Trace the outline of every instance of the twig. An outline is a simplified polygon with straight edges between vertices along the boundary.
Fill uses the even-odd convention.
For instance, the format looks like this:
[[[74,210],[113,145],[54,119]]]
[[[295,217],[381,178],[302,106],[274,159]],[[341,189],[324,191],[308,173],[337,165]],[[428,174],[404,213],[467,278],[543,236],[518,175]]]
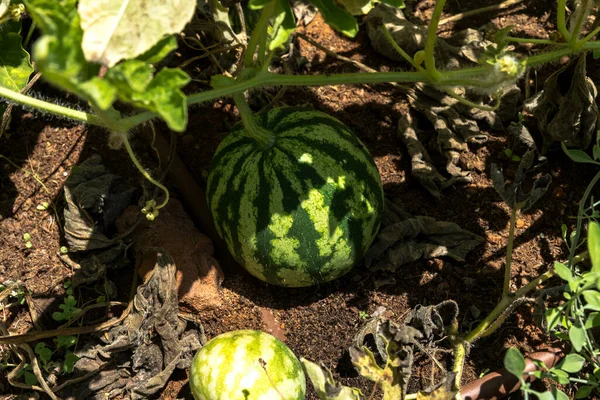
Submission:
[[[80,327],[58,329],[54,330],[28,333],[17,335],[9,335],[8,332],[2,332],[4,336],[0,336],[0,344],[16,345],[20,344],[53,337],[61,335],[67,336],[94,333],[104,331],[122,322],[129,314],[133,308],[133,303],[136,287],[137,275],[135,272],[133,276],[128,307],[123,312],[119,318],[114,318],[105,322],[93,325]]]
[[[472,10],[457,14],[439,21],[438,26],[476,15],[488,12],[502,9],[510,7],[510,6],[521,2],[521,0],[507,0],[499,4],[483,7],[478,9]]]
[[[92,304],[82,309],[81,312],[74,317],[66,323],[60,326],[56,329],[63,329],[68,327],[74,322],[82,317],[89,311],[92,309],[106,307],[115,306],[119,306],[128,305],[128,303],[121,302],[117,301],[112,301],[108,302],[104,302]]]

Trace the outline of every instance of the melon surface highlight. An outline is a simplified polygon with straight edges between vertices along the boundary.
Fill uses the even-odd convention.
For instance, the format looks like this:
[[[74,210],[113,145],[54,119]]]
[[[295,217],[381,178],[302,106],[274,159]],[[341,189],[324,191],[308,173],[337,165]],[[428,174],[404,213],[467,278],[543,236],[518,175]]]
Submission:
[[[254,276],[271,284],[293,287],[309,286],[333,280],[348,272],[364,255],[378,231],[383,210],[383,190],[379,173],[371,156],[363,144],[343,123],[324,113],[286,107],[274,109],[258,118],[258,123],[276,135],[275,145],[267,150],[261,149],[258,143],[247,135],[241,124],[221,142],[214,156],[207,185],[207,199],[218,233],[225,241],[234,258]]]
[[[190,388],[196,400],[282,400],[301,400],[305,399],[306,380],[303,368],[300,362],[290,349],[283,343],[271,335],[260,331],[248,330],[240,330],[225,333],[212,339],[195,354],[190,371]]]

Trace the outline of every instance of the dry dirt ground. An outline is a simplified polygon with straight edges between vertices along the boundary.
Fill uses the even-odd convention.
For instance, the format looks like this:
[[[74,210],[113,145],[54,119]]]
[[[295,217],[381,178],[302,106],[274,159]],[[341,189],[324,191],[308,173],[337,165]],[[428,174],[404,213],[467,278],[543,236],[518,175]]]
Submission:
[[[508,145],[504,133],[492,132],[486,144],[471,147],[461,160],[461,165],[471,172],[475,182],[446,189],[440,201],[430,196],[410,175],[410,160],[396,133],[398,117],[408,108],[405,96],[393,86],[381,85],[288,88],[278,104],[309,105],[336,117],[354,130],[372,153],[382,178],[386,197],[413,215],[427,215],[442,221],[449,221],[486,238],[485,244],[472,251],[463,264],[445,259],[421,260],[403,266],[395,273],[371,272],[359,267],[344,277],[328,284],[304,289],[285,289],[268,286],[225,262],[221,306],[200,312],[198,316],[208,338],[230,330],[246,328],[276,331],[297,355],[325,364],[341,383],[360,388],[369,395],[373,384],[358,376],[350,362],[348,349],[365,316],[383,307],[387,317],[400,322],[415,305],[432,305],[451,298],[461,307],[460,326],[464,332],[494,307],[501,294],[505,251],[510,211],[490,185],[490,164],[515,169],[503,154]],[[8,132],[0,140],[0,243],[0,282],[19,279],[31,294],[35,308],[48,312],[56,311],[64,293],[63,282],[71,278],[74,270],[58,256],[65,239],[61,229],[64,200],[61,189],[74,164],[98,153],[112,172],[125,177],[136,186],[142,180],[124,152],[108,149],[105,132],[17,109]],[[554,262],[565,258],[565,249],[560,238],[560,225],[572,225],[582,191],[594,172],[591,168],[571,163],[560,151],[552,151],[544,170],[554,177],[550,190],[529,213],[518,215],[512,270],[513,287],[522,286]],[[201,187],[204,183],[212,154],[229,127],[238,120],[229,101],[225,99],[191,109],[189,129],[178,137],[178,154]],[[552,343],[549,337],[535,324],[532,306],[520,306],[498,332],[474,344],[463,380],[470,381],[486,371],[501,368],[503,355],[507,347],[516,346],[526,353]],[[546,1],[526,1],[512,8],[442,26],[442,34],[491,21],[498,28],[515,24],[515,34],[544,38],[553,30],[554,17]],[[363,31],[352,41],[335,33],[318,17],[301,31],[332,51],[380,70],[393,70],[399,67],[373,52]],[[300,52],[311,62],[306,72],[318,74],[356,71],[355,67],[300,41]],[[1,314],[12,335],[34,329],[27,306],[14,306]],[[428,386],[435,372],[427,355],[420,354],[410,388],[414,390]],[[176,372],[159,398],[190,398],[185,371]],[[108,276],[116,282],[121,297],[126,298],[132,271],[110,271]],[[156,162],[146,140],[135,138],[132,144],[147,165]],[[415,16],[427,22],[434,2],[421,0],[414,5]],[[445,17],[464,10],[467,3],[449,1]],[[0,373],[0,393],[21,393],[4,379]],[[83,289],[76,291],[80,304],[94,297],[93,289]],[[49,97],[58,94],[42,83],[33,89]],[[542,78],[555,67],[539,70],[539,80],[528,82],[540,89]],[[496,3],[490,0],[480,0],[468,4],[469,9]],[[48,317],[39,322],[46,330],[58,324]],[[22,234],[30,233],[32,246],[27,248]],[[377,283],[394,277],[396,284],[381,286]],[[47,210],[37,210],[44,201],[53,205]],[[595,70],[597,62],[589,58],[588,70]],[[440,356],[447,369],[449,360]],[[317,398],[311,390],[309,399]]]

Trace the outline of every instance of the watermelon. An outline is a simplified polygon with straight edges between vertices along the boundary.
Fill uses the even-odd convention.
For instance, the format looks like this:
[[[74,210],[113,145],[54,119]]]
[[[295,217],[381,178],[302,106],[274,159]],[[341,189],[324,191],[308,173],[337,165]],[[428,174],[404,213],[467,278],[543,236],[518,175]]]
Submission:
[[[211,340],[195,354],[190,371],[190,385],[193,396],[197,400],[301,400],[305,398],[306,380],[302,365],[292,351],[283,343],[271,335],[260,331],[248,330],[238,330],[219,335]]]
[[[274,144],[266,148],[250,137],[242,125],[237,126],[219,145],[213,158],[207,184],[207,200],[218,233],[224,240],[235,259],[254,276],[271,284],[290,287],[310,286],[335,279],[346,273],[362,258],[378,231],[383,209],[383,190],[380,176],[371,155],[362,143],[343,123],[324,113],[283,106],[256,117],[258,125],[275,134]]]

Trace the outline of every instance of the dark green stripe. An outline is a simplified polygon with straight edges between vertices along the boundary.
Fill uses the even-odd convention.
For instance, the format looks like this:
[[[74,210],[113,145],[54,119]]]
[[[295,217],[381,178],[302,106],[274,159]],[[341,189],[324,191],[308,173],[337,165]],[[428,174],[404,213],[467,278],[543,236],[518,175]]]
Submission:
[[[254,255],[256,259],[264,268],[263,274],[269,282],[280,282],[276,273],[280,266],[275,265],[271,257],[272,245],[271,241],[276,238],[268,227],[271,221],[271,213],[269,207],[271,199],[271,188],[274,184],[266,178],[265,163],[272,163],[270,158],[266,160],[263,156],[256,172],[259,176],[259,192],[253,203],[257,210],[256,232],[257,250]]]
[[[364,181],[367,187],[368,193],[364,194],[367,199],[378,202],[372,206],[377,210],[382,210],[383,198],[383,192],[381,183],[376,165],[370,156],[366,157],[371,167],[375,169],[376,175],[375,179],[366,171],[369,166],[365,166],[363,161],[358,159],[352,154],[344,151],[333,144],[305,138],[302,138],[301,142],[320,151],[328,155],[334,160],[341,163],[343,161],[347,162],[343,166],[344,170],[350,171],[355,174],[358,181]],[[291,145],[293,140],[289,140]],[[289,145],[286,140],[286,146]]]

